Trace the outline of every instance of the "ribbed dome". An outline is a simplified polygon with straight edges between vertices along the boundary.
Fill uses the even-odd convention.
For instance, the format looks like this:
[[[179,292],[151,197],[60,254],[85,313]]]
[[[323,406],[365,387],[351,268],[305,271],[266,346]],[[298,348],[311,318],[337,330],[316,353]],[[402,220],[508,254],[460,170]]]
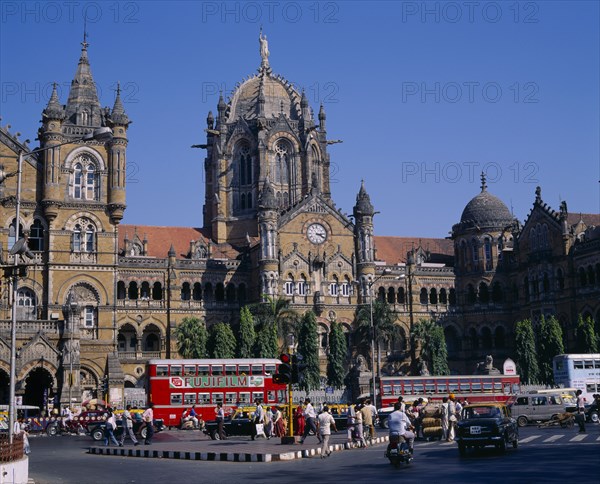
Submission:
[[[241,117],[245,119],[253,119],[259,116],[259,102],[264,103],[263,117],[268,118],[277,117],[282,113],[291,120],[298,120],[300,116],[300,106],[301,96],[293,86],[282,78],[271,74],[270,69],[261,69],[259,74],[243,82],[235,91],[232,97],[229,113],[228,122],[232,122]]]
[[[497,227],[502,228],[512,223],[514,219],[507,206],[497,197],[491,194],[483,187],[482,192],[475,196],[466,206],[463,211],[461,218],[461,225],[466,226],[470,225],[482,227]]]

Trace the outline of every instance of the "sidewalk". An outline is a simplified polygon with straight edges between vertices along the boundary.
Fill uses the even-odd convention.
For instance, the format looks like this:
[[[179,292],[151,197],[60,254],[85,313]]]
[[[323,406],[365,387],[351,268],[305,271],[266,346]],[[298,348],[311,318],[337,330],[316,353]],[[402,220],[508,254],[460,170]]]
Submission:
[[[320,444],[315,436],[308,437],[304,444],[280,444],[280,438],[272,438],[268,440],[261,438],[253,441],[248,437],[230,437],[224,441],[214,441],[197,431],[170,430],[155,435],[152,445],[146,447],[141,440],[139,446],[133,446],[128,440],[125,447],[119,447],[99,445],[91,446],[87,452],[91,454],[130,457],[215,461],[248,462],[262,462],[285,461],[312,457],[320,454]],[[346,431],[331,435],[329,449],[333,452],[348,450],[361,450],[356,443],[347,443]],[[388,442],[388,436],[381,434],[373,440],[373,445],[382,444]]]

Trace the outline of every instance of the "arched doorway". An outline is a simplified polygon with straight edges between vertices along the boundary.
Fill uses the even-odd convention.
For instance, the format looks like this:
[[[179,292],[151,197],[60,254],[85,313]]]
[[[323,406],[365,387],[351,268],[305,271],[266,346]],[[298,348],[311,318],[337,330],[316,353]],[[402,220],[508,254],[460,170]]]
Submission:
[[[0,369],[0,404],[8,405],[9,403],[10,383],[10,379],[8,374],[4,370]]]
[[[53,379],[50,373],[44,368],[38,367],[30,371],[25,380],[25,392],[23,398],[23,404],[28,405],[34,405],[43,408],[48,404],[48,400],[53,384]]]

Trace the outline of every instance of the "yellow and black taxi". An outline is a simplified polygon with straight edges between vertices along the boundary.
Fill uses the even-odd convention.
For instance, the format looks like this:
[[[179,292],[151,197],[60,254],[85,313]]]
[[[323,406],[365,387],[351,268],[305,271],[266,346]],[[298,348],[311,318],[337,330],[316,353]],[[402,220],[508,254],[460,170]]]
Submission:
[[[508,407],[500,403],[482,403],[465,406],[462,411],[461,420],[457,422],[456,439],[460,455],[465,456],[468,448],[480,448],[493,445],[503,453],[510,444],[517,449],[519,440],[518,426],[516,420],[512,418]]]

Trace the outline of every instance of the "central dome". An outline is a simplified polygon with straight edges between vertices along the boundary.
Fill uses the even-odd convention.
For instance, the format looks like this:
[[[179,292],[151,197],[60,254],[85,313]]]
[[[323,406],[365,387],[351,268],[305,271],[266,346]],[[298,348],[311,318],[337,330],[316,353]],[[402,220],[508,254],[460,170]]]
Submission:
[[[254,119],[259,117],[259,101],[264,101],[264,118],[278,117],[282,112],[288,119],[297,120],[301,117],[301,96],[291,83],[279,76],[273,76],[268,68],[261,68],[258,74],[243,82],[235,91],[231,99],[228,122],[232,122],[241,117],[245,119]]]
[[[463,211],[461,218],[461,223],[473,223],[480,226],[496,226],[504,224],[504,226],[510,224],[514,218],[505,204],[497,197],[491,194],[484,190],[473,198],[466,206]]]

